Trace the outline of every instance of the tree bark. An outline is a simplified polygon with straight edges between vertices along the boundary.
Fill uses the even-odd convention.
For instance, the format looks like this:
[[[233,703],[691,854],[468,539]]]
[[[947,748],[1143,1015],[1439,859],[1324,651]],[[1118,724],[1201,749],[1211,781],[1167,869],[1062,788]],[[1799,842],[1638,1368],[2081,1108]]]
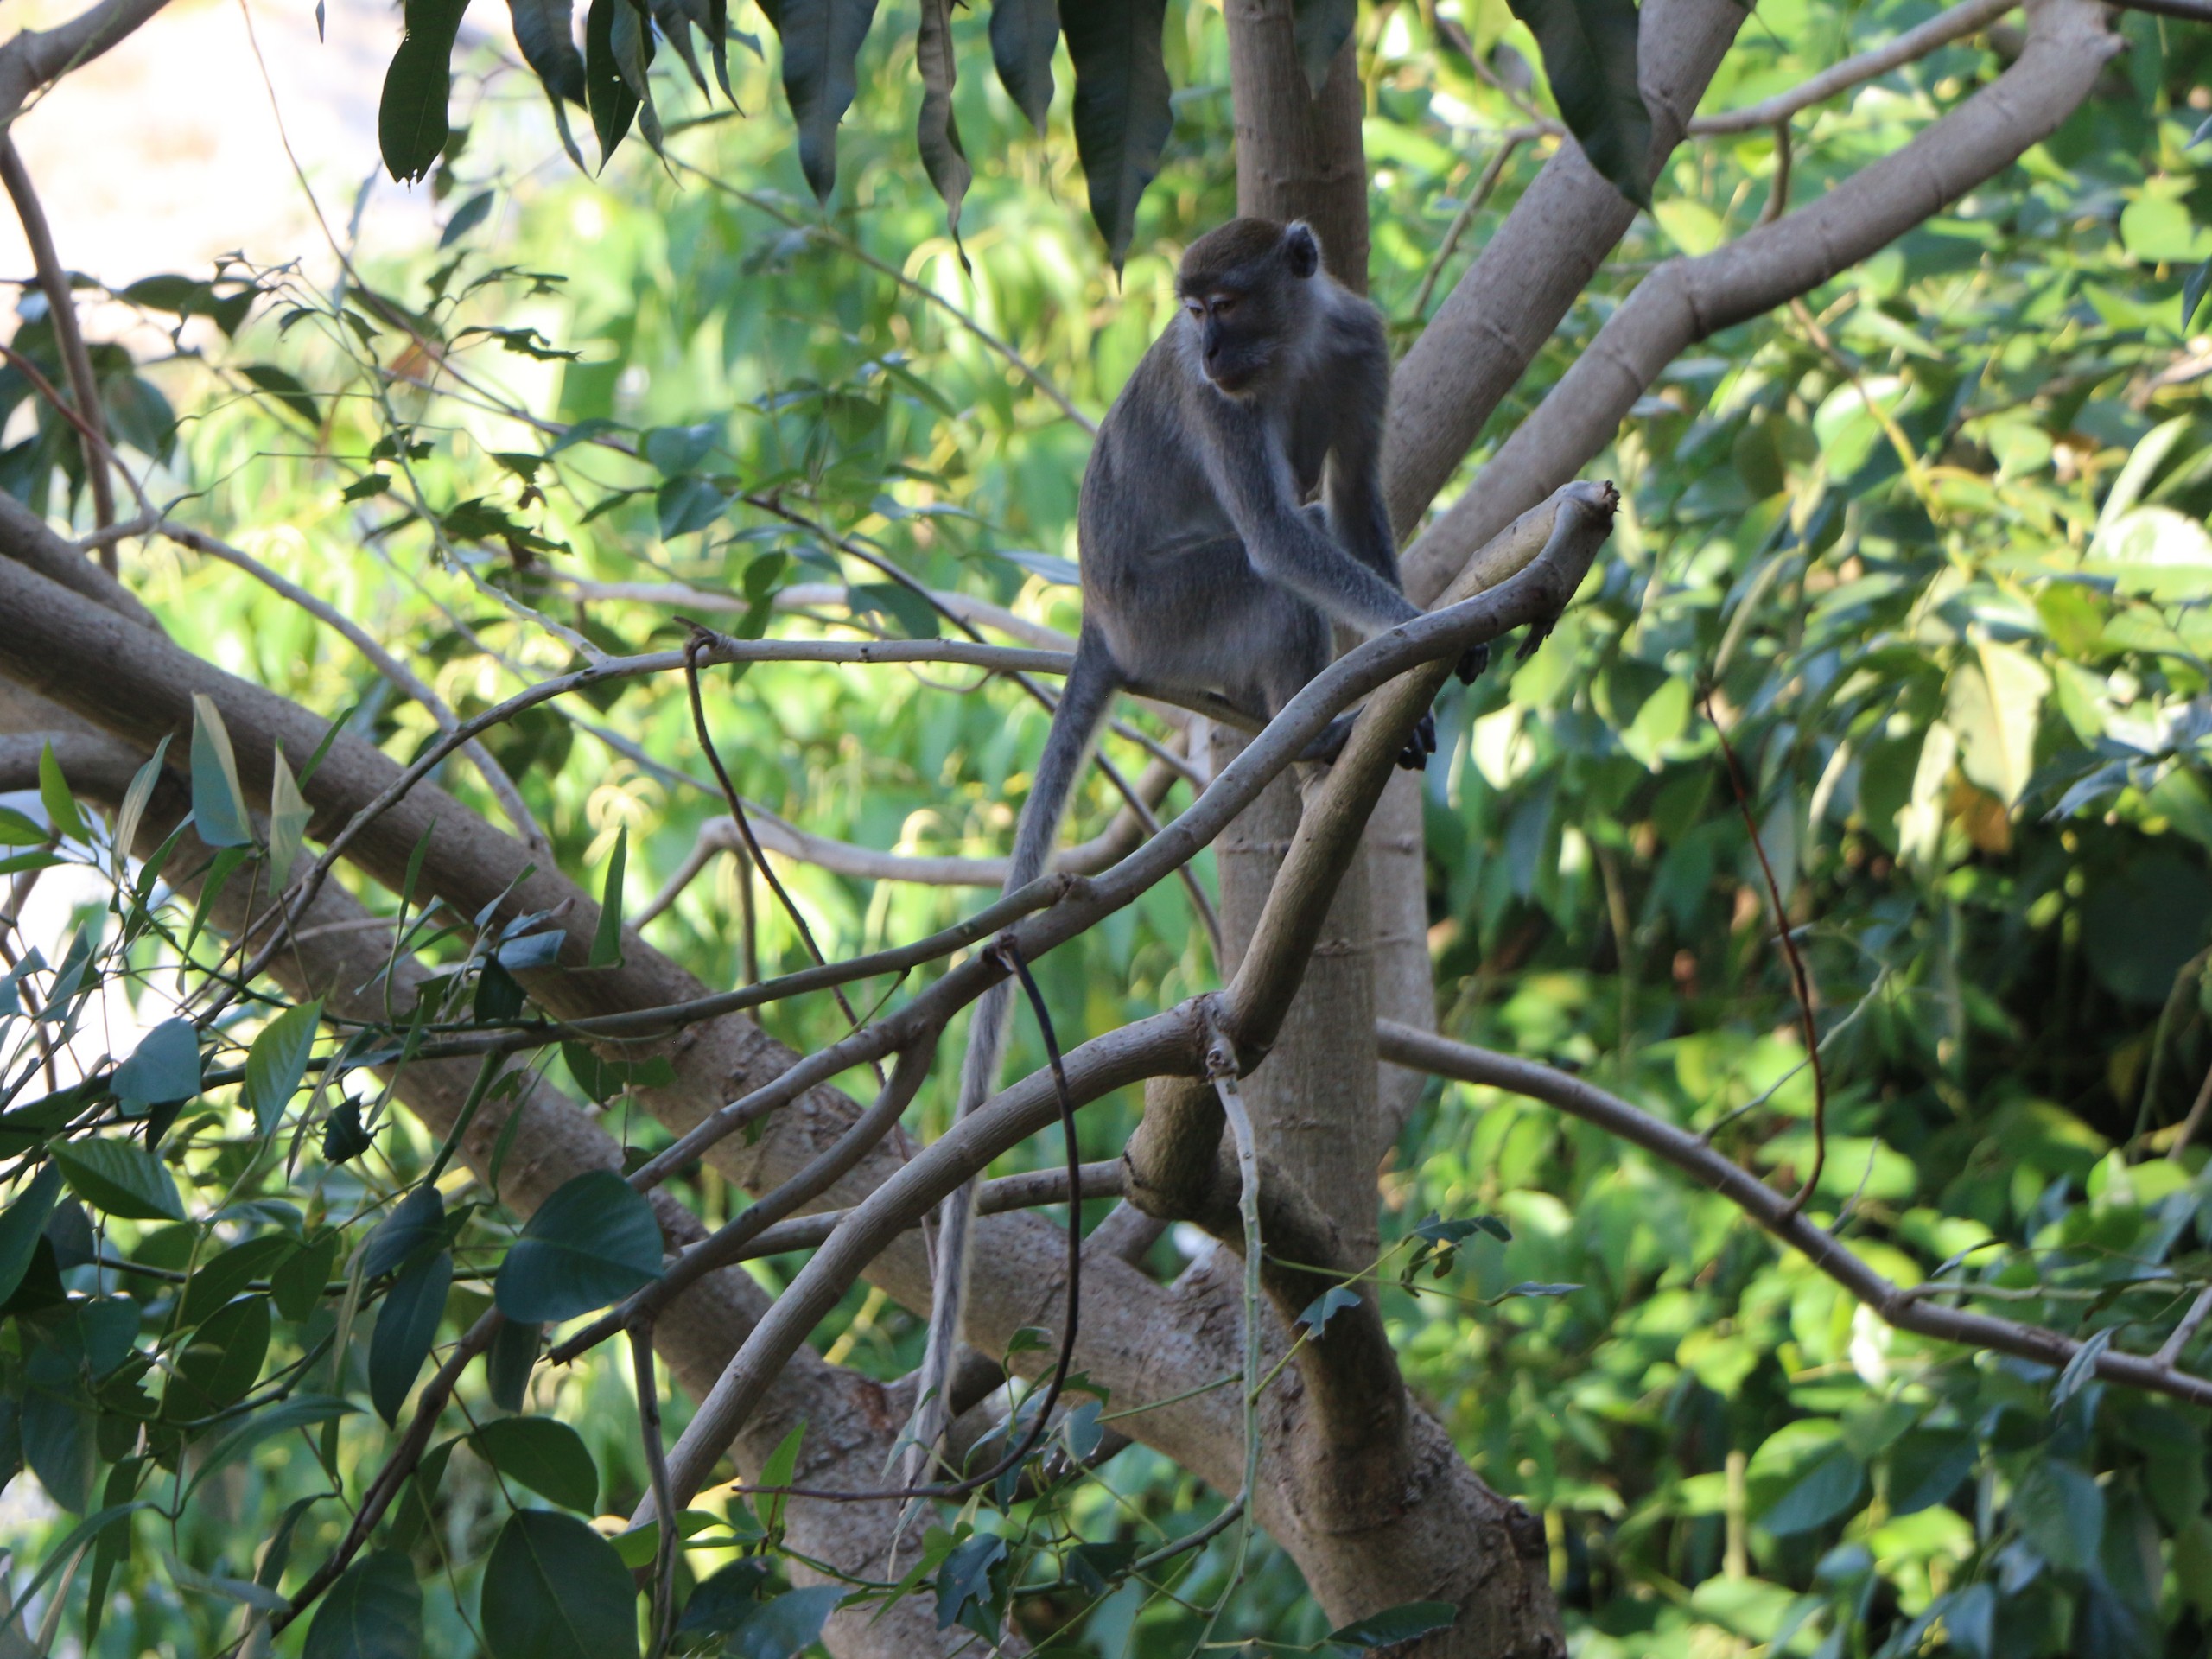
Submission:
[[[1224,10],[1228,22],[1239,214],[1281,220],[1303,218],[1319,236],[1327,271],[1355,291],[1364,295],[1368,286],[1369,226],[1361,122],[1364,108],[1353,38],[1348,38],[1332,59],[1321,92],[1314,97],[1297,58],[1291,0],[1229,0]]]

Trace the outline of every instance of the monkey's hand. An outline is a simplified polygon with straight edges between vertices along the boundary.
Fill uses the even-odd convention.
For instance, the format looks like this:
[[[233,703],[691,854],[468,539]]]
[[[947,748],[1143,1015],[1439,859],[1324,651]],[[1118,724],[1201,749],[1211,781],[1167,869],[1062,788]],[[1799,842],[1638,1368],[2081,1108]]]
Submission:
[[[1458,679],[1464,684],[1470,684],[1485,671],[1490,660],[1490,644],[1485,641],[1469,647],[1460,658],[1455,670]]]
[[[1424,713],[1395,762],[1400,769],[1417,771],[1425,770],[1427,758],[1436,751],[1437,742],[1433,713]]]

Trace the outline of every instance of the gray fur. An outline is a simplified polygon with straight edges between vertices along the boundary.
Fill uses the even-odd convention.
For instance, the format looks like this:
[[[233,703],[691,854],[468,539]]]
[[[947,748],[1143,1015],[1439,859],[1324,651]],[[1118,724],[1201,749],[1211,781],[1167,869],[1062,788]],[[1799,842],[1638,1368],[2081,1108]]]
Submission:
[[[1011,893],[1042,874],[1084,754],[1116,691],[1133,682],[1217,692],[1261,719],[1270,718],[1331,660],[1332,620],[1372,634],[1421,614],[1402,594],[1379,465],[1390,365],[1382,319],[1373,306],[1319,270],[1319,251],[1307,226],[1239,219],[1193,243],[1178,279],[1185,309],[1150,348],[1103,421],[1082,485],[1077,525],[1084,610],[1078,645],[1016,836],[1004,891]],[[973,1183],[948,1196],[940,1212],[937,1281],[907,1465],[908,1484],[918,1484],[946,1424],[943,1397],[959,1332],[973,1206]],[[1007,980],[978,1000],[956,1109],[963,1117],[994,1091],[1005,1045],[1013,987]],[[1341,719],[1311,753],[1332,757],[1348,722]]]

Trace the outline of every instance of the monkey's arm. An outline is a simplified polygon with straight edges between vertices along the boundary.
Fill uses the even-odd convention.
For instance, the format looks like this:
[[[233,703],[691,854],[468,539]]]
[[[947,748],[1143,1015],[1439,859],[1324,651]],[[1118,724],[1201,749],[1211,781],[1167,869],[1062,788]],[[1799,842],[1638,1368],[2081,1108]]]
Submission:
[[[1242,402],[1200,389],[1193,397],[1202,461],[1209,484],[1244,545],[1246,556],[1257,571],[1307,600],[1329,616],[1370,634],[1421,615],[1390,581],[1340,546],[1299,508],[1290,466],[1277,435],[1264,415]]]

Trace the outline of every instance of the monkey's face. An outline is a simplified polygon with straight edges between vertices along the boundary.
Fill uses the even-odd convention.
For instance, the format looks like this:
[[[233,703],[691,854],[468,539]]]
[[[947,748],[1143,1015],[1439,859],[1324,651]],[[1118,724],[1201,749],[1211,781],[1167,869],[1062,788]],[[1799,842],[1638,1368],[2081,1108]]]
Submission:
[[[1210,382],[1226,394],[1240,397],[1260,392],[1291,330],[1280,300],[1282,291],[1279,285],[1263,284],[1249,289],[1224,283],[1183,296],[1186,319],[1197,341],[1198,366]]]

